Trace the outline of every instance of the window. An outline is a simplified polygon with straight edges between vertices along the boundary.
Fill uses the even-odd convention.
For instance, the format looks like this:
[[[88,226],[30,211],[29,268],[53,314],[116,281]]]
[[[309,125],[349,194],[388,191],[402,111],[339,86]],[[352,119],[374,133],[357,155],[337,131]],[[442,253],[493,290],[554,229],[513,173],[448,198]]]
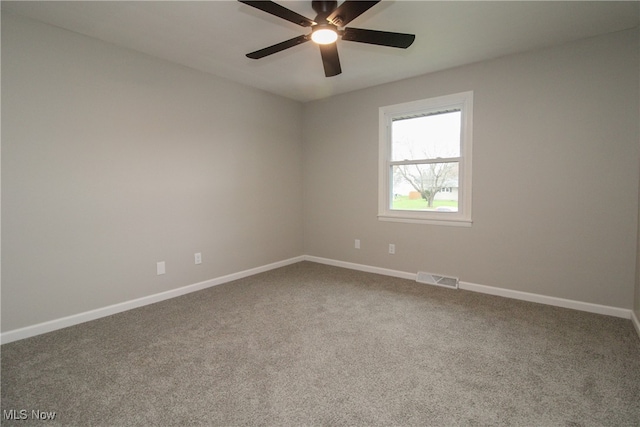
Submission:
[[[471,159],[472,137],[472,111],[473,91],[457,94],[383,107],[379,111],[380,132],[379,139],[379,209],[378,216],[380,220],[434,224],[471,226]]]

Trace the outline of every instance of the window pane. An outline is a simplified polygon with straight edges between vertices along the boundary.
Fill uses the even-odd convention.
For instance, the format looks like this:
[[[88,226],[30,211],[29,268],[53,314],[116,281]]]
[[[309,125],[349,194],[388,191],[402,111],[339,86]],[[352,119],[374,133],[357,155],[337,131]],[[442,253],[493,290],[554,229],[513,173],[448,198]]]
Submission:
[[[444,163],[397,165],[392,167],[392,188],[391,209],[398,210],[411,210],[453,212],[458,212],[459,168],[459,162]]]
[[[443,158],[460,157],[461,111],[455,111],[420,117],[397,119],[392,121],[392,161]]]

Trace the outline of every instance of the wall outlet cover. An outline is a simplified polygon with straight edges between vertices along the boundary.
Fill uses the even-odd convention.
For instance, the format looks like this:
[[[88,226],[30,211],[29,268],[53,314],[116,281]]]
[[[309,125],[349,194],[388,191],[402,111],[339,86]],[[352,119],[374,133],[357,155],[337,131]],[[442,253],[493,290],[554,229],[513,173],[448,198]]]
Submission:
[[[161,275],[165,274],[166,270],[164,261],[160,261],[162,262],[157,262],[157,275]]]

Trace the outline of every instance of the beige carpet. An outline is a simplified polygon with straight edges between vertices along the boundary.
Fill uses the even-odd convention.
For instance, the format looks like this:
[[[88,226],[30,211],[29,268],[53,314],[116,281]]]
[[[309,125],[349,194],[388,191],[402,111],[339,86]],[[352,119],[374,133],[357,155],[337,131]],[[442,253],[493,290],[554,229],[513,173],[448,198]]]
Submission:
[[[628,320],[418,284],[411,281],[304,262],[164,302],[2,346],[2,425],[148,426],[152,425],[281,426],[640,426],[640,340]],[[54,421],[34,421],[31,410],[56,413]],[[25,413],[27,420],[7,420]]]

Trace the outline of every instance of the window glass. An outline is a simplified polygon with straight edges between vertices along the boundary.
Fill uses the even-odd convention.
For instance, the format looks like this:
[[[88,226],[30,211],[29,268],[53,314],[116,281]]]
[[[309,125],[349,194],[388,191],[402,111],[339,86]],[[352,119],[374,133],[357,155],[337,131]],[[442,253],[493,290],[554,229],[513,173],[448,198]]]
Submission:
[[[392,123],[392,160],[412,160],[456,157],[460,156],[460,137],[461,115],[460,111],[449,112],[419,117],[394,119]]]
[[[451,225],[471,225],[471,215],[472,105],[473,91],[455,94],[380,108],[379,177],[379,220]]]
[[[449,162],[447,163],[412,164],[393,166],[393,177],[392,190],[393,196],[390,209],[450,212],[458,212],[458,204],[459,172],[458,162]]]

